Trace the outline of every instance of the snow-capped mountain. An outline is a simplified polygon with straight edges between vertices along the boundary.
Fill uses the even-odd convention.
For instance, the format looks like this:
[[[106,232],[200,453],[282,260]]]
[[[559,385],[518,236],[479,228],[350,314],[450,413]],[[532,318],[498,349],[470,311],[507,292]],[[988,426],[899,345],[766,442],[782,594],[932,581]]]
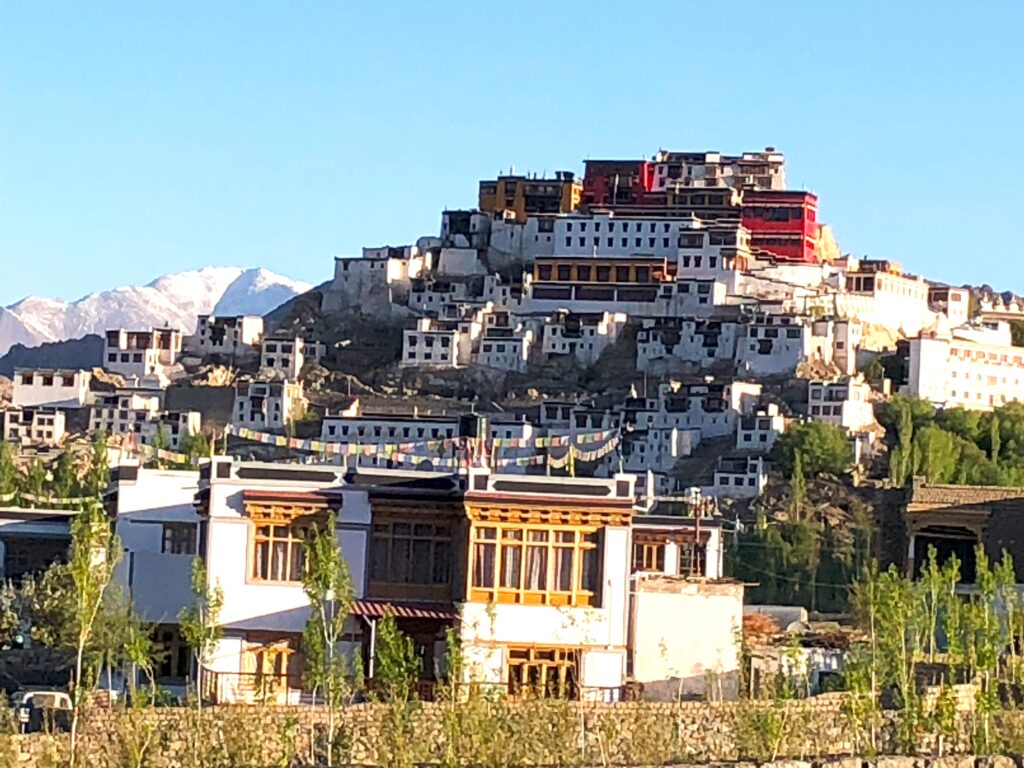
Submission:
[[[291,280],[264,269],[245,269],[234,267],[212,267],[199,270],[165,275],[144,286],[126,286],[88,295],[73,302],[32,296],[0,310],[0,356],[16,343],[33,346],[46,342],[77,338],[90,334],[101,334],[112,328],[142,329],[166,324],[189,333],[194,332],[197,314],[213,313],[228,315],[248,314],[263,315],[297,295],[311,289],[309,284]]]

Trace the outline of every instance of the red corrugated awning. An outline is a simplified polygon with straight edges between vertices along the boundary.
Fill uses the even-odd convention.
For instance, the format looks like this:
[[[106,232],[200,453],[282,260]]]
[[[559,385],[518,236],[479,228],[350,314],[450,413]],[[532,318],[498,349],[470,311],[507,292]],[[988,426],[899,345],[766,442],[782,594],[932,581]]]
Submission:
[[[350,612],[354,615],[372,619],[381,618],[389,613],[396,618],[425,619],[444,620],[449,621],[458,619],[459,615],[457,610],[453,604],[440,602],[422,602],[369,599],[355,601]]]

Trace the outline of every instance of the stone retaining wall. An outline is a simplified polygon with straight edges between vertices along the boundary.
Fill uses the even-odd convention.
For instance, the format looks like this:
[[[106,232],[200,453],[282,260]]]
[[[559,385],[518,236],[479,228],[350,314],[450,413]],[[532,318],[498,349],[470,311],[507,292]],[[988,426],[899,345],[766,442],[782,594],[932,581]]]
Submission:
[[[813,768],[807,760],[837,759],[874,749],[883,754],[898,750],[895,714],[886,712],[875,725],[875,747],[845,712],[841,698],[781,703],[660,703],[584,704],[554,701],[473,703],[465,705],[428,704],[405,708],[374,704],[351,706],[340,713],[335,764],[395,767],[425,765],[521,766],[612,766],[683,765],[714,762],[764,761],[785,756],[799,762],[775,763],[781,768]],[[322,763],[327,714],[322,708],[266,707],[214,707],[204,711],[200,720],[192,709],[92,710],[83,725],[81,746],[86,768],[200,768],[264,768]],[[66,754],[67,736],[0,736],[0,767],[58,768]],[[880,768],[1003,768],[1017,764],[970,757],[917,759],[911,763],[902,758],[881,758],[870,763]],[[924,754],[968,752],[971,723],[964,721],[942,739],[923,737],[919,746]],[[993,736],[1009,736],[1016,749],[1024,750],[1024,712],[1002,713],[993,721]],[[859,757],[833,763],[838,768],[863,768]]]

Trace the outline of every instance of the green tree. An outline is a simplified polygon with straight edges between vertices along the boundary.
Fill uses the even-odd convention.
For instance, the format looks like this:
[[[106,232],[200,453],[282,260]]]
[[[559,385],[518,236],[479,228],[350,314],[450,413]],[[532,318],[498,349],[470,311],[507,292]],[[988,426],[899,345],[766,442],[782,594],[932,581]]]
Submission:
[[[74,458],[70,451],[65,450],[60,456],[54,469],[52,487],[54,496],[58,498],[71,498],[79,496],[79,482]]]
[[[18,471],[10,450],[9,444],[4,440],[0,440],[0,498],[4,499],[4,503],[9,503],[13,500],[11,495],[16,494],[18,487]]]
[[[806,490],[806,480],[803,470],[803,455],[801,451],[797,450],[794,454],[792,473],[790,479],[791,498],[790,508],[792,519],[797,520],[801,519]]]
[[[209,458],[212,454],[212,447],[209,438],[201,432],[189,433],[183,436],[180,445],[180,452],[188,456],[193,461],[204,458]]]
[[[304,633],[306,653],[306,678],[309,685],[323,694],[328,716],[326,754],[328,766],[333,766],[335,741],[337,736],[336,715],[348,693],[349,671],[347,661],[340,647],[353,600],[353,591],[348,565],[338,545],[335,517],[332,513],[325,526],[315,526],[304,544],[305,556],[305,569],[303,577],[303,588],[310,603],[311,611]]]
[[[109,520],[100,504],[94,502],[73,519],[71,529],[71,543],[68,567],[74,587],[75,609],[75,650],[76,654],[71,735],[70,764],[74,768],[76,759],[77,731],[86,688],[83,670],[85,653],[93,633],[97,616],[103,603],[104,594],[111,581],[122,548],[113,532]]]
[[[820,422],[793,423],[779,438],[773,447],[770,458],[784,475],[791,477],[794,471],[796,453],[802,454],[802,468],[804,476],[811,476],[826,473],[838,475],[846,471],[852,462],[852,449],[846,437],[838,427]]]
[[[29,623],[30,636],[35,643],[52,648],[74,648],[75,611],[74,584],[68,565],[64,563],[54,563],[38,577],[27,575],[22,580],[20,591]]]
[[[980,437],[982,412],[977,410],[971,410],[963,408],[947,408],[939,412],[936,416],[936,425],[966,440],[977,443]]]
[[[97,432],[94,436],[91,447],[89,466],[82,485],[86,495],[99,498],[106,492],[110,478],[110,470],[107,447],[107,439],[105,433]]]
[[[203,692],[202,688],[203,670],[214,652],[222,634],[219,617],[223,604],[223,591],[219,585],[210,585],[207,570],[201,558],[193,558],[191,582],[193,597],[193,604],[179,613],[179,622],[183,636],[193,652],[197,669],[196,680],[196,694],[197,710],[201,716]]]
[[[420,671],[420,659],[416,653],[413,641],[398,628],[393,615],[388,614],[379,620],[376,631],[375,681],[378,693],[391,702],[407,702],[412,696],[413,688]]]
[[[45,499],[49,497],[47,490],[48,482],[46,469],[39,459],[35,459],[27,465],[21,481],[21,491],[23,497],[28,497],[32,506],[40,506],[45,504]]]
[[[881,381],[885,376],[885,369],[883,364],[879,358],[876,357],[871,359],[865,367],[863,371],[865,379],[869,381],[876,382]]]
[[[960,455],[955,438],[952,434],[934,425],[928,425],[915,434],[913,451],[915,475],[924,475],[930,481],[936,483],[949,483],[955,475]]]
[[[992,462],[998,463],[1001,445],[1000,420],[997,412],[991,416],[989,427],[989,455]]]
[[[21,603],[19,593],[11,582],[7,580],[0,588],[0,649],[10,646],[21,632],[22,626]]]

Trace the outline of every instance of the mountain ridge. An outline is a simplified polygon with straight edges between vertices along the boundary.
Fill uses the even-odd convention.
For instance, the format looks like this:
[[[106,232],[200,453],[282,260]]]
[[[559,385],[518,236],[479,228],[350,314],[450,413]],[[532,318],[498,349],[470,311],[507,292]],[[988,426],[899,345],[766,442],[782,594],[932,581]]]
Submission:
[[[106,329],[122,327],[136,329],[167,325],[180,328],[187,333],[193,332],[198,314],[244,314],[263,315],[313,287],[261,268],[221,267],[206,267],[201,269],[161,275],[143,286],[127,285],[89,294],[74,301],[35,296],[28,296],[0,310],[0,357],[16,344],[28,347],[104,333]]]

